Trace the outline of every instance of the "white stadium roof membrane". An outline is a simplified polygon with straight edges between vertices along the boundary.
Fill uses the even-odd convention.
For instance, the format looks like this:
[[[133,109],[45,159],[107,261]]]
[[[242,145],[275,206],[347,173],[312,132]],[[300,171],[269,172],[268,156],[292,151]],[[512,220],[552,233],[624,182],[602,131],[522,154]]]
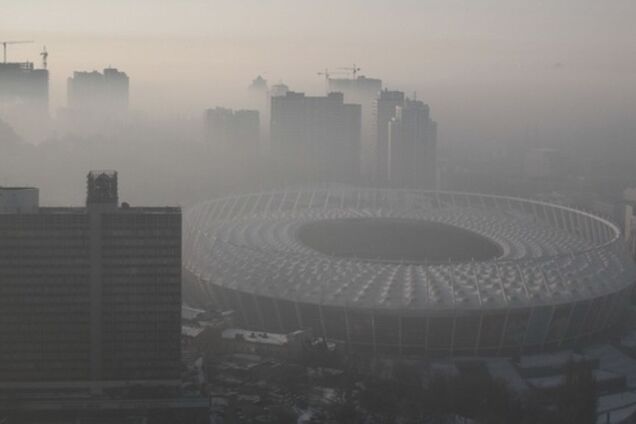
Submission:
[[[185,267],[204,280],[225,288],[257,295],[300,302],[380,310],[429,311],[506,309],[558,304],[595,298],[626,289],[635,281],[636,271],[622,241],[619,229],[611,222],[582,211],[546,203],[516,198],[462,193],[408,190],[338,188],[314,190],[294,190],[251,194],[223,198],[203,203],[188,210],[185,215]],[[480,261],[442,262],[417,262],[335,256],[319,252],[302,243],[297,236],[298,228],[309,222],[361,217],[419,220],[455,226],[489,239],[501,247],[501,255],[494,259]]]

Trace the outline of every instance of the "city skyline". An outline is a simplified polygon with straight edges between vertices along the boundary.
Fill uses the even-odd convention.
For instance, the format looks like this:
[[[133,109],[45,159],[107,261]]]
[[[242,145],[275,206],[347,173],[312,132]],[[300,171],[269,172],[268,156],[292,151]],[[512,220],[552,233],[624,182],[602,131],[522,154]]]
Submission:
[[[595,109],[580,98],[593,98],[602,111],[612,111],[604,117],[629,125],[622,105],[636,106],[634,79],[636,60],[629,52],[634,32],[628,17],[634,14],[636,7],[631,1],[603,2],[562,0],[557,2],[486,1],[477,3],[437,1],[353,2],[331,8],[329,2],[307,3],[292,8],[289,1],[263,2],[162,2],[160,7],[150,7],[146,0],[131,5],[118,0],[107,7],[94,2],[63,1],[54,7],[40,0],[29,2],[14,2],[0,17],[0,39],[34,39],[37,44],[10,49],[10,58],[39,62],[39,52],[44,44],[50,51],[52,112],[65,104],[65,79],[75,70],[101,69],[110,65],[125,69],[136,83],[131,92],[131,109],[145,113],[197,115],[201,109],[220,103],[233,108],[245,108],[244,85],[260,72],[271,82],[283,81],[310,94],[322,94],[323,80],[315,74],[327,67],[349,66],[355,62],[363,68],[363,74],[380,76],[390,86],[410,94],[415,90],[435,106],[441,122],[452,122],[448,140],[464,144],[471,129],[460,126],[470,118],[475,126],[484,126],[491,115],[503,116],[514,123],[514,129],[492,124],[491,131],[478,134],[483,144],[490,139],[517,139],[530,129],[538,127],[538,138],[548,143],[575,125],[591,125]],[[489,116],[457,116],[459,104],[470,110],[481,106]],[[510,96],[489,93],[493,85],[505,87]],[[569,110],[577,112],[568,128],[562,124]],[[531,110],[521,122],[515,122],[523,109]],[[289,35],[303,31],[302,43]],[[356,23],[356,32],[349,29],[352,18]],[[551,104],[551,114],[541,106]],[[70,8],[76,13],[63,13]]]
[[[270,423],[627,424],[636,421],[636,113],[636,0],[192,0],[5,0],[0,10],[0,352],[0,424],[171,424]]]

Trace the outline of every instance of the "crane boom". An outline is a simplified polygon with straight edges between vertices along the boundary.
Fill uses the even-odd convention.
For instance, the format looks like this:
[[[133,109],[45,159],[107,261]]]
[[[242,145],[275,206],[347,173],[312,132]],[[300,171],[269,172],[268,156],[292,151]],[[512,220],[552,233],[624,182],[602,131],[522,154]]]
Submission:
[[[35,41],[31,40],[21,40],[17,41],[0,41],[0,45],[1,43],[3,47],[3,60],[6,65],[7,62],[7,45],[18,44],[23,44],[32,43]]]
[[[354,63],[352,67],[342,67],[337,69],[346,70],[352,73],[352,76],[355,81],[357,74],[361,69],[361,68],[357,66]]]

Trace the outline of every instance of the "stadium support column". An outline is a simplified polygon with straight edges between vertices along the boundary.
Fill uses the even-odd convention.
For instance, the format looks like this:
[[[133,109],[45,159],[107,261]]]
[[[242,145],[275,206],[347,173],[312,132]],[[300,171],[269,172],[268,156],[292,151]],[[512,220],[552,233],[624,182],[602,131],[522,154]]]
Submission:
[[[346,334],[347,350],[350,354],[352,351],[350,331],[350,325],[348,315],[348,309],[345,303],[344,310],[344,314],[345,326]]]
[[[273,299],[274,306],[279,330],[280,334],[285,332],[285,327],[284,327],[282,318],[280,310],[279,299]]]
[[[325,325],[324,320],[324,316],[323,311],[322,302],[318,304],[319,316],[322,334],[323,338],[325,339],[327,338],[327,334]]]
[[[477,334],[475,346],[474,351],[475,355],[477,355],[479,351],[480,341],[482,332],[483,320],[483,312],[479,311],[479,321]]]
[[[294,307],[297,318],[299,328],[302,329],[304,329],[302,317],[299,304],[298,301],[294,301]]]
[[[403,332],[402,323],[403,316],[399,314],[398,319],[398,350],[399,356],[403,356],[403,337],[402,330]]]
[[[375,311],[371,309],[371,323],[372,337],[373,349],[374,355],[378,356],[377,355],[377,339],[376,335],[375,318]]]

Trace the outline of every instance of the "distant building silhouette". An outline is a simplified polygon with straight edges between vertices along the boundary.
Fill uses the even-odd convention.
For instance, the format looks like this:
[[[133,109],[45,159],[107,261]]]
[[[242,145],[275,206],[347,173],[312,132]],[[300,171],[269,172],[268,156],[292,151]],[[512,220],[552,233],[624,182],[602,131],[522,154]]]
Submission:
[[[255,110],[239,110],[235,111],[220,107],[212,109],[208,109],[205,114],[205,125],[206,141],[211,147],[223,150],[244,154],[250,154],[257,155],[259,151],[260,129],[259,111]]]
[[[86,207],[39,207],[37,188],[0,188],[0,249],[3,253],[0,268],[0,309],[2,316],[0,323],[0,393],[18,399],[23,395],[55,392],[61,402],[62,396],[86,396],[136,385],[157,386],[176,391],[180,384],[181,235],[181,212],[179,208],[129,207],[126,203],[119,204],[116,171],[95,171],[88,174]]]
[[[436,164],[437,124],[430,117],[430,107],[421,101],[406,99],[404,105],[396,107],[396,115],[389,124],[389,163],[388,171],[390,184],[394,187],[409,187],[423,189],[437,189],[437,168]]]
[[[97,71],[87,72],[74,72],[73,76],[67,79],[67,108],[61,109],[58,113],[58,117],[63,128],[72,133],[78,133],[84,135],[106,134],[121,127],[128,117],[129,107],[129,89],[130,81],[128,75],[114,68],[105,68],[102,73]]]
[[[0,63],[0,119],[5,121],[14,128],[16,132],[27,139],[40,139],[46,134],[49,118],[49,74],[47,69],[36,69],[31,61],[23,63]]]
[[[67,85],[68,107],[73,110],[86,112],[88,111],[100,114],[114,115],[118,115],[126,113],[129,107],[129,77],[123,72],[121,72],[114,68],[105,68],[102,73],[96,71],[88,72],[74,72],[73,77],[68,78]]]
[[[283,96],[272,97],[271,136],[272,146],[276,156],[286,163],[296,165],[306,175],[318,181],[326,180],[351,182],[357,178],[359,174],[361,109],[360,105],[346,104],[342,93],[331,93],[324,97],[308,97],[304,93],[288,92]]]
[[[248,88],[249,99],[250,103],[250,108],[257,110],[261,118],[259,126],[260,130],[260,140],[267,140],[269,136],[269,92],[267,80],[266,80],[259,74],[252,82]]]
[[[390,91],[386,89],[379,93],[376,102],[374,111],[376,124],[376,145],[375,150],[377,159],[375,181],[380,185],[386,185],[389,180],[389,122],[395,117],[397,106],[404,106],[405,96],[403,92],[397,91]]]
[[[380,79],[368,78],[364,76],[359,76],[354,79],[340,78],[329,78],[327,82],[328,84],[328,92],[339,92],[343,93],[345,102],[361,105],[361,174],[367,180],[374,177],[377,160],[376,150],[374,108],[378,94],[382,89],[382,82]]]

